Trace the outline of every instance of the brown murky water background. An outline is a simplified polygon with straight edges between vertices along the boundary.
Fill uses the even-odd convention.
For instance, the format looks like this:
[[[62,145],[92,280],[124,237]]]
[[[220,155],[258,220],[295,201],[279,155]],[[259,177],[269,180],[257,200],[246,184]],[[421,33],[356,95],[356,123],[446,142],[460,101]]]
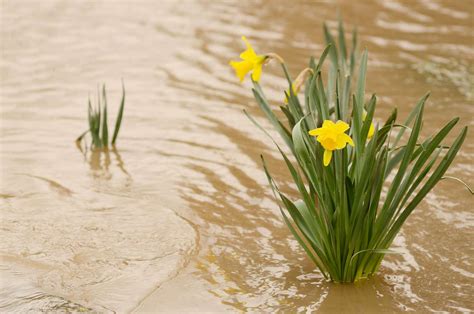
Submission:
[[[95,310],[101,312],[277,311],[292,312],[396,312],[400,310],[462,312],[473,311],[473,199],[457,182],[441,182],[408,221],[393,246],[406,254],[387,256],[377,278],[354,285],[327,284],[300,249],[283,224],[264,177],[258,157],[263,152],[280,181],[289,189],[292,185],[274,147],[241,113],[245,107],[266,125],[251,96],[249,81],[240,86],[227,63],[242,50],[241,35],[247,35],[259,52],[276,51],[286,59],[294,76],[305,66],[310,55],[319,56],[323,48],[322,23],[326,19],[333,27],[339,9],[349,30],[357,24],[363,46],[369,47],[368,91],[379,94],[378,118],[382,119],[397,105],[404,117],[423,93],[433,91],[426,111],[425,135],[432,133],[453,116],[460,116],[462,125],[473,125],[473,79],[474,75],[473,2],[460,0],[279,1],[13,1],[1,0],[1,120],[0,159],[1,165],[0,312]],[[114,119],[120,98],[120,78],[124,79],[127,92],[125,118],[117,150],[104,154],[80,152],[73,141],[85,128],[87,94],[95,95],[97,84],[106,82],[109,93],[109,113]],[[449,173],[473,185],[474,133],[471,128],[466,142]],[[264,72],[262,82],[276,106],[281,99],[284,82],[277,66],[269,65]]]

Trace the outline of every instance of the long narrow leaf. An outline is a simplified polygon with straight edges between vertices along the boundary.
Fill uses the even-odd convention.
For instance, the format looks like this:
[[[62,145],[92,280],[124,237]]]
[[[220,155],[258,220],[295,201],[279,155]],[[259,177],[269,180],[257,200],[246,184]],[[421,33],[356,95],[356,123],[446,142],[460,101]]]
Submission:
[[[123,82],[122,83],[122,98],[120,106],[116,120],[113,136],[111,144],[114,145],[115,145],[119,132],[120,129],[123,116],[125,101],[125,90]]]

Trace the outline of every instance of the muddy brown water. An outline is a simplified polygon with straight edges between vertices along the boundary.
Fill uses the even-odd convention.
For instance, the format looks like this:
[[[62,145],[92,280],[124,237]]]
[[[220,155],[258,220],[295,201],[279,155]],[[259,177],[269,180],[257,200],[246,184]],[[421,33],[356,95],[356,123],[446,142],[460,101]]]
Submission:
[[[268,312],[398,312],[402,310],[464,312],[473,311],[473,201],[468,192],[455,182],[443,181],[415,211],[392,246],[405,254],[387,256],[377,277],[351,286],[326,283],[284,226],[261,168],[259,154],[263,152],[280,183],[289,191],[292,183],[273,145],[243,116],[242,109],[248,110],[268,127],[251,96],[249,81],[240,86],[228,65],[229,58],[236,58],[243,47],[240,36],[246,34],[258,52],[275,51],[285,58],[293,75],[306,66],[309,56],[318,56],[323,48],[322,21],[327,20],[333,27],[339,10],[349,30],[357,24],[362,46],[369,49],[368,93],[380,95],[376,117],[381,120],[397,105],[403,118],[427,89],[432,91],[425,115],[424,135],[431,134],[454,116],[461,117],[460,125],[473,125],[473,79],[474,75],[473,2],[457,0],[375,1],[135,1],[1,1],[1,97],[1,157],[0,312],[51,311],[146,312]],[[120,98],[122,77],[127,91],[124,121],[116,150],[106,153],[81,152],[72,142],[86,127],[86,103],[89,93],[94,100],[97,83],[107,83],[110,115],[114,119]],[[474,134],[471,128],[464,146],[448,173],[473,184]],[[277,65],[266,67],[261,82],[275,105],[281,101],[284,81]]]

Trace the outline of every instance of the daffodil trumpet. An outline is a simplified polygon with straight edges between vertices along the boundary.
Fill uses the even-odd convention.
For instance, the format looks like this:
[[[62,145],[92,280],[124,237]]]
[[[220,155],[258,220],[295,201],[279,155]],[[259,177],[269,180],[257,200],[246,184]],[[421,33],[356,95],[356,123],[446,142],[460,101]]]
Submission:
[[[423,140],[420,135],[423,122],[424,107],[429,94],[422,96],[404,123],[396,123],[397,113],[396,108],[380,127],[375,127],[373,121],[377,100],[375,94],[366,102],[365,84],[368,56],[367,49],[358,57],[356,36],[354,32],[353,44],[348,55],[342,23],[339,23],[337,43],[326,26],[324,30],[327,46],[316,63],[316,58],[310,58],[309,67],[292,82],[285,64],[280,60],[290,88],[285,95],[296,95],[307,80],[304,102],[295,97],[280,107],[287,119],[275,113],[257,80],[253,77],[254,85],[252,90],[259,107],[288,147],[288,150],[281,148],[278,141],[274,141],[288,169],[297,192],[288,195],[281,191],[262,156],[264,170],[286,224],[297,241],[325,278],[337,282],[353,282],[368,278],[378,272],[385,254],[395,252],[389,248],[405,222],[424,198],[444,176],[466,137],[467,127],[462,128],[456,138],[449,135],[459,120],[455,117],[434,134]],[[240,56],[248,64],[244,71],[237,71],[240,79],[251,71],[253,76],[260,63],[268,62],[251,53]],[[331,63],[329,74],[325,83],[321,73],[327,54]],[[254,118],[249,118],[271,138],[270,134]],[[455,138],[450,145],[443,144],[448,138]],[[286,151],[291,152],[294,158],[288,157]]]

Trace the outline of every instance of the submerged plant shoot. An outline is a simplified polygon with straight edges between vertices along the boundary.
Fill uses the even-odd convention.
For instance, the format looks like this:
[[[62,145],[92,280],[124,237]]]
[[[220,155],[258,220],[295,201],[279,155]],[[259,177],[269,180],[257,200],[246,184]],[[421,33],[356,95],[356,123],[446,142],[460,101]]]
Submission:
[[[327,46],[318,60],[311,58],[308,65],[294,81],[291,77],[284,60],[274,53],[257,55],[244,37],[248,49],[241,54],[242,62],[230,62],[239,79],[250,73],[253,84],[253,93],[259,106],[292,153],[293,159],[275,142],[291,175],[299,197],[293,198],[281,191],[262,157],[265,172],[272,189],[278,200],[283,218],[291,232],[308,255],[325,277],[337,282],[353,282],[377,273],[385,254],[393,252],[389,248],[407,218],[433,187],[440,181],[459,150],[466,136],[467,128],[463,128],[448,146],[443,142],[460,119],[454,118],[448,122],[437,132],[425,138],[420,137],[423,121],[423,113],[429,93],[421,97],[406,120],[398,123],[396,109],[380,124],[374,122],[374,115],[377,105],[376,95],[366,98],[365,92],[368,52],[357,53],[357,32],[353,32],[350,47],[346,40],[343,26],[340,22],[336,39],[324,24],[324,30]],[[278,115],[274,112],[259,83],[262,64],[274,60],[280,63],[288,83],[288,88],[279,106],[283,115]],[[329,58],[328,75],[322,75],[323,64]],[[250,115],[249,117],[259,128],[269,135]],[[304,86],[304,95],[297,95]]]
[[[89,97],[88,102],[88,122],[89,128],[76,139],[76,142],[79,143],[84,140],[86,135],[90,132],[91,140],[91,148],[97,149],[108,148],[109,143],[114,146],[117,140],[123,116],[125,101],[125,89],[122,83],[122,97],[117,115],[113,134],[110,141],[109,140],[110,137],[108,125],[107,98],[105,85],[102,86],[102,91],[98,90],[97,99],[97,105],[93,106]]]

